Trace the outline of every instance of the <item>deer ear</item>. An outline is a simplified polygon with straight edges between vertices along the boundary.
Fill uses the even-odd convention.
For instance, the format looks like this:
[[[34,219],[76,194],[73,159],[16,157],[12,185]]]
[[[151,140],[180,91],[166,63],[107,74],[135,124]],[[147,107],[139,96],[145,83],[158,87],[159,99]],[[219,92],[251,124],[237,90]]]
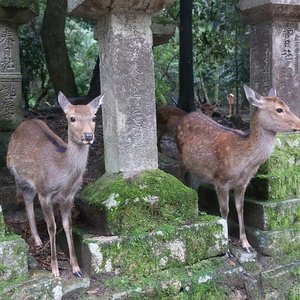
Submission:
[[[101,105],[102,105],[103,101],[104,93],[99,96],[93,99],[87,106],[89,106],[93,112],[95,115],[96,113]]]
[[[263,97],[259,94],[246,85],[245,84],[243,85],[246,97],[250,104],[256,107],[260,107],[259,108],[263,106]]]
[[[275,87],[273,86],[272,86],[268,93],[268,96],[271,96],[276,97],[277,96],[277,92]]]
[[[58,100],[59,104],[65,113],[66,114],[67,114],[69,110],[72,105],[68,100],[65,95],[61,92],[59,92],[58,96]]]

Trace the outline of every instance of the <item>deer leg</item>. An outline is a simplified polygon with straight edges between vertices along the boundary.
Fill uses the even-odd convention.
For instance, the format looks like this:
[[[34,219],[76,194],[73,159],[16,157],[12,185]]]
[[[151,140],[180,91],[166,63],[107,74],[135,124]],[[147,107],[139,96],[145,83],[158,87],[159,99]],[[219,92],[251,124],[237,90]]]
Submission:
[[[25,187],[24,186],[22,193],[23,198],[25,203],[26,210],[30,228],[32,237],[34,239],[35,243],[36,246],[40,247],[42,246],[42,242],[38,233],[38,231],[36,225],[34,210],[34,198],[36,194],[36,192],[33,188]]]
[[[68,246],[69,252],[70,262],[72,269],[73,274],[77,277],[83,277],[83,273],[82,273],[78,264],[76,255],[75,250],[72,233],[72,221],[71,219],[72,201],[68,201],[60,203],[60,209],[62,220],[63,227],[66,235]]]
[[[52,272],[55,277],[60,277],[59,272],[57,259],[56,246],[56,226],[54,214],[53,209],[53,205],[50,198],[48,197],[43,197],[43,196],[39,194],[39,197],[44,216],[46,223],[50,241],[51,253],[51,266]]]
[[[235,204],[238,216],[239,226],[239,230],[240,240],[242,248],[248,252],[254,252],[253,248],[252,248],[247,239],[245,231],[244,218],[244,196],[246,188],[246,186],[241,186],[234,189],[235,199]]]

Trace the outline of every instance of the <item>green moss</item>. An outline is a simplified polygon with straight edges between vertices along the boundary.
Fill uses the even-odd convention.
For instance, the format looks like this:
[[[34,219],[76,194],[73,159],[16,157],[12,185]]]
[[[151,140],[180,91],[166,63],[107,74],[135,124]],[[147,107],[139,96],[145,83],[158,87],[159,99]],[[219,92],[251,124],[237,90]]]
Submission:
[[[16,286],[21,283],[25,281],[28,277],[28,275],[22,275],[20,276],[19,276],[12,278],[8,280],[1,280],[0,283],[0,297],[2,300],[1,296],[1,293],[7,289],[12,289],[14,285],[15,286]]]
[[[190,299],[197,300],[212,300],[223,299],[221,300],[230,299],[227,295],[223,286],[221,286],[214,282],[206,282],[208,283],[199,284],[193,292],[192,298]]]
[[[159,170],[141,172],[136,178],[125,179],[122,175],[104,176],[99,179],[85,188],[80,197],[84,203],[89,205],[93,211],[104,212],[110,234],[123,234],[137,232],[145,232],[153,230],[159,226],[164,222],[172,224],[181,224],[193,222],[197,217],[198,212],[197,199],[197,193],[193,190],[187,187],[174,177]]]
[[[219,222],[219,218],[214,217],[214,222],[206,222],[180,227],[168,225],[163,225],[156,231],[149,234],[136,234],[125,237],[114,239],[99,240],[91,238],[83,241],[92,256],[92,269],[95,273],[110,272],[117,270],[121,274],[137,274],[144,275],[164,269],[177,267],[194,264],[205,258],[223,254],[227,249],[227,237],[223,235],[223,227]]]
[[[300,284],[298,283],[294,285],[289,289],[289,290],[287,294],[287,300],[296,300],[300,299]]]
[[[250,189],[249,189],[256,198],[263,200],[278,201],[300,197],[300,140],[299,136],[295,134],[287,135],[282,134],[278,136],[275,149],[270,158],[260,168],[255,178],[252,182]]]

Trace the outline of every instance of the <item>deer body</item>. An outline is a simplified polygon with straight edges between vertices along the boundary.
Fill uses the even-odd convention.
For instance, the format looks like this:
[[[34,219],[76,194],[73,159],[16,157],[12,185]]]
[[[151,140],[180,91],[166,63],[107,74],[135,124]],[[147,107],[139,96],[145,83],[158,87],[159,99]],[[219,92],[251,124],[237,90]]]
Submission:
[[[245,134],[240,131],[227,128],[222,126],[206,116],[200,113],[192,113],[184,117],[178,124],[176,132],[176,140],[179,152],[179,159],[181,167],[181,177],[184,178],[186,170],[193,172],[205,181],[214,184],[217,194],[221,216],[227,220],[229,209],[229,190],[234,189],[235,203],[238,215],[240,231],[240,240],[242,247],[248,251],[253,251],[246,237],[243,216],[244,196],[246,188],[250,180],[257,171],[259,166],[268,158],[271,153],[275,143],[275,137],[277,132],[300,131],[300,121],[279,98],[273,96],[274,90],[270,91],[271,97],[262,97],[246,86],[244,86],[248,101],[256,108],[251,117],[250,124],[250,134]]]
[[[33,206],[33,200],[37,192],[47,225],[50,240],[51,252],[51,262],[52,272],[55,276],[59,276],[59,272],[56,255],[56,244],[55,240],[56,230],[56,225],[53,210],[53,204],[58,203],[62,219],[63,226],[66,234],[69,250],[70,262],[74,275],[81,277],[82,273],[78,265],[73,243],[71,224],[71,210],[73,206],[74,197],[81,185],[83,174],[85,170],[89,151],[89,145],[94,141],[95,119],[95,114],[102,101],[102,97],[96,98],[87,105],[72,106],[61,92],[59,95],[59,102],[65,113],[68,120],[68,143],[65,143],[61,138],[54,134],[44,122],[39,120],[31,120],[21,123],[12,135],[8,146],[7,165],[11,171],[15,178],[17,190],[17,198],[24,200],[32,236],[37,246],[41,246],[42,242],[38,234],[35,221]]]

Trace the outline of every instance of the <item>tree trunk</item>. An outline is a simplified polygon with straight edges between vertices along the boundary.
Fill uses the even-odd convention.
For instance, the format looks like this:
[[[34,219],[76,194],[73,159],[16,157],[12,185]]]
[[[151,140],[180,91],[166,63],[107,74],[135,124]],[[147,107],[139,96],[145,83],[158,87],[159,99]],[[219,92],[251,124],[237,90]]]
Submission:
[[[180,0],[180,28],[179,37],[180,41],[179,58],[179,100],[177,106],[182,109],[188,112],[194,111],[196,110],[194,100],[194,90],[193,67],[193,50],[192,27],[192,14],[193,0]]]
[[[100,68],[99,64],[100,62],[99,57],[98,55],[96,62],[93,72],[93,74],[90,83],[90,87],[88,93],[88,97],[92,99],[96,97],[101,94],[100,79]]]
[[[44,50],[46,62],[51,82],[56,93],[61,91],[68,97],[74,97],[78,96],[78,93],[73,72],[71,66],[65,41],[65,24],[67,12],[67,0],[47,0],[46,10],[45,11],[41,29],[41,34]]]

